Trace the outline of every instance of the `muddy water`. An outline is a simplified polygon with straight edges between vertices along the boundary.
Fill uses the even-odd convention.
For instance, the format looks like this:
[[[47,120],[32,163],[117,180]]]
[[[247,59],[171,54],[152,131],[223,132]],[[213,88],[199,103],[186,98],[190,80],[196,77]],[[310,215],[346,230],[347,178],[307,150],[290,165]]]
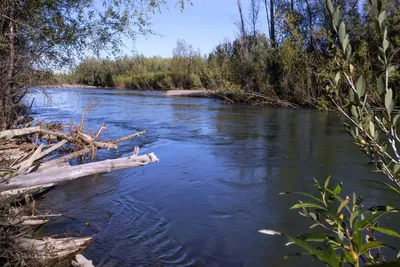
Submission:
[[[313,178],[322,180],[332,173],[334,182],[343,181],[348,194],[357,186],[368,204],[394,202],[394,196],[387,191],[375,191],[364,179],[380,178],[372,172],[367,160],[351,142],[337,115],[302,109],[294,110],[234,105],[225,105],[210,99],[182,98],[169,98],[153,93],[142,93],[130,91],[54,89],[51,93],[51,103],[38,94],[34,104],[37,119],[56,120],[69,122],[71,117],[78,121],[83,108],[98,98],[103,101],[87,114],[86,128],[95,130],[104,121],[109,129],[104,135],[106,139],[126,135],[146,128],[149,134],[121,145],[118,155],[111,153],[99,153],[99,160],[130,153],[135,145],[140,145],[142,153],[155,152],[162,161],[145,167],[89,177],[61,185],[44,196],[39,202],[40,208],[68,214],[70,218],[58,219],[40,229],[40,235],[66,234],[94,236],[94,242],[84,254],[98,266],[294,266],[308,266],[311,261],[304,259],[281,260],[283,256],[297,250],[284,247],[285,239],[263,236],[256,231],[265,228],[282,230],[294,234],[307,230],[310,222],[287,208],[296,201],[296,197],[277,195],[282,191],[304,191],[313,192]],[[387,223],[395,225],[399,219]]]

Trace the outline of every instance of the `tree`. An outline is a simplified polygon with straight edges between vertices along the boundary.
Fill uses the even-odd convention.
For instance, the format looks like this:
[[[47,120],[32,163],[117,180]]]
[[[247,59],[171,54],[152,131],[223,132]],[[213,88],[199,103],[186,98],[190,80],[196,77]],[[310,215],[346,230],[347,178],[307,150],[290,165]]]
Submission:
[[[250,4],[249,17],[251,29],[252,36],[253,42],[256,41],[257,30],[257,26],[259,18],[260,6],[260,0],[250,0]]]
[[[269,2],[269,6],[268,7],[268,2],[269,1],[265,0],[264,1],[266,12],[267,20],[269,32],[269,37],[273,46],[277,45],[276,44],[275,25],[275,15],[274,0],[270,0]]]
[[[374,17],[377,35],[380,69],[376,71],[377,78],[376,82],[369,84],[354,60],[354,51],[350,42],[350,35],[340,6],[334,7],[331,0],[327,0],[327,8],[329,12],[333,29],[336,34],[333,43],[337,72],[335,76],[326,87],[326,91],[333,104],[347,120],[345,124],[347,130],[353,138],[356,145],[369,157],[377,172],[385,175],[388,181],[372,181],[400,195],[400,156],[398,150],[400,139],[398,135],[398,121],[400,113],[394,110],[395,103],[394,98],[395,91],[390,82],[396,71],[391,61],[396,52],[390,44],[388,32],[388,16],[382,0],[369,0],[369,4]],[[290,192],[305,197],[306,201],[301,201],[290,208],[298,210],[301,215],[312,220],[314,224],[310,228],[318,227],[321,232],[312,232],[293,236],[270,230],[260,230],[263,234],[285,236],[294,244],[304,249],[307,253],[298,253],[298,255],[310,255],[322,262],[327,266],[359,266],[379,264],[379,266],[398,266],[400,262],[400,250],[382,241],[379,233],[391,237],[400,238],[400,234],[394,230],[383,228],[379,223],[380,217],[386,215],[400,212],[399,208],[379,204],[369,208],[363,207],[363,197],[358,197],[354,192],[352,197],[342,197],[341,192],[344,184],[340,183],[332,189],[329,176],[323,184],[315,183],[320,194],[316,196],[301,192]],[[388,257],[381,251],[385,248],[396,252]],[[391,256],[393,262],[388,262]]]
[[[50,69],[64,66],[89,50],[95,53],[105,50],[118,52],[124,36],[134,40],[137,34],[151,34],[151,23],[149,14],[157,10],[160,11],[167,1],[163,0],[154,0],[150,1],[144,0],[103,0],[101,9],[97,5],[97,1],[91,0],[35,0],[29,1],[3,0],[0,4],[0,78],[2,82],[0,88],[1,99],[0,104],[0,127],[4,130],[11,126],[17,114],[21,112],[20,103],[28,91],[29,86],[37,85],[45,73]],[[180,6],[184,7],[184,0],[179,0]]]

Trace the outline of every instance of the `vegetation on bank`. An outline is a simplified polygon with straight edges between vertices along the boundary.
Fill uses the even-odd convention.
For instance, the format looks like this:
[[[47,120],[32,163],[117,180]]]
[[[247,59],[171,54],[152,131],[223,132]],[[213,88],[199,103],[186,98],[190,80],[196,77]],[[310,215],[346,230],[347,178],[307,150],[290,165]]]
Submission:
[[[135,56],[131,57],[127,56],[113,60],[105,59],[87,58],[68,75],[57,76],[58,82],[142,90],[161,89],[165,90],[178,88],[189,89],[202,88],[223,90],[236,93],[237,100],[246,101],[253,93],[284,100],[303,106],[318,106],[324,109],[329,103],[324,96],[324,90],[329,80],[334,78],[336,64],[334,59],[337,54],[332,45],[335,34],[327,8],[318,1],[268,1],[274,4],[273,10],[266,2],[265,11],[259,1],[251,0],[249,14],[247,21],[240,0],[238,6],[240,20],[238,24],[239,32],[235,40],[222,42],[209,54],[203,55],[183,40],[179,40],[171,58]],[[368,3],[355,0],[349,1],[335,1],[341,8],[340,12],[345,14],[353,50],[352,58],[356,67],[355,72],[364,76],[369,85],[377,79],[376,72],[380,69],[377,46],[374,19]],[[397,48],[400,43],[400,8],[397,0],[388,0],[383,2],[388,12],[388,36],[392,45]],[[269,32],[265,33],[258,28],[260,17],[268,15]],[[400,74],[395,72],[390,85],[397,86],[400,82]],[[393,65],[400,65],[400,57],[393,56]],[[347,85],[343,83],[343,91]]]
[[[400,114],[394,110],[395,102],[393,93],[399,87],[393,87],[392,79],[394,75],[396,67],[393,63],[393,53],[397,52],[390,42],[389,22],[387,8],[382,0],[369,0],[370,10],[374,17],[379,64],[374,73],[377,77],[376,82],[370,83],[365,79],[365,74],[355,71],[360,63],[353,59],[357,51],[353,47],[348,29],[349,25],[344,18],[339,6],[334,6],[331,0],[326,0],[335,33],[333,47],[337,52],[334,59],[336,74],[330,85],[326,87],[326,93],[332,103],[347,119],[345,125],[347,130],[353,138],[355,143],[368,157],[378,173],[384,174],[385,180],[370,181],[389,190],[385,194],[392,193],[397,200],[400,195],[400,155],[398,151],[400,140],[398,133],[398,121]],[[373,207],[364,207],[363,198],[354,192],[350,197],[342,194],[343,182],[332,187],[330,182],[332,177],[328,177],[322,185],[316,181],[315,186],[320,194],[313,195],[303,192],[286,192],[280,194],[295,194],[300,195],[304,198],[289,209],[298,210],[300,215],[312,220],[309,232],[294,236],[272,230],[259,230],[262,234],[284,236],[289,239],[289,244],[294,244],[303,249],[300,253],[288,256],[306,255],[311,256],[328,266],[351,266],[356,267],[369,265],[382,266],[400,266],[400,258],[399,241],[400,235],[398,227],[388,229],[382,217],[398,215],[400,211],[399,206],[387,206],[378,199]],[[344,89],[342,84],[347,84],[348,88]]]

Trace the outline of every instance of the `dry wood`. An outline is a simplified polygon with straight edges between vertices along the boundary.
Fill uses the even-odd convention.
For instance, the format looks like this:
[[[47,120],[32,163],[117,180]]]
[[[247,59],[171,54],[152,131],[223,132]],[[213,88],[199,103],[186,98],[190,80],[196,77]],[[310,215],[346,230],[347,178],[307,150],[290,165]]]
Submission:
[[[45,145],[43,144],[41,144],[29,159],[23,162],[20,166],[18,172],[18,174],[28,173],[31,166],[38,156],[42,153],[42,149],[43,149]]]
[[[158,158],[152,153],[140,156],[133,156],[90,163],[70,167],[58,168],[52,168],[38,172],[34,172],[29,174],[16,176],[10,179],[8,183],[0,183],[0,192],[13,189],[16,189],[52,183],[56,184],[61,182],[73,180],[78,178],[95,174],[109,172],[122,169],[140,167],[158,161]]]
[[[68,141],[67,140],[63,140],[45,150],[35,154],[31,156],[31,158],[27,160],[16,165],[15,168],[20,168],[19,172],[20,174],[22,173],[33,164],[34,161],[41,159],[49,154],[65,145]],[[43,146],[41,145],[39,148],[40,148]],[[39,150],[38,148],[37,152]],[[21,170],[22,168],[22,172]]]
[[[49,215],[28,216],[22,216],[11,219],[6,220],[4,221],[0,221],[0,226],[33,226],[42,225],[48,222],[50,217],[59,217],[63,215],[61,214],[51,214]]]
[[[50,167],[56,167],[60,165],[60,164],[68,161],[82,156],[86,154],[91,152],[93,150],[89,147],[88,147],[81,150],[74,152],[62,157],[46,162],[42,164],[39,168],[39,170],[42,170],[47,169]]]
[[[14,142],[13,143],[1,144],[0,148],[1,150],[14,149],[19,148],[17,149],[24,150],[31,150],[37,147],[37,144],[35,143],[23,143],[19,144]]]
[[[92,262],[91,260],[86,259],[83,255],[79,254],[75,256],[75,262],[74,260],[71,262],[72,266],[77,267],[95,267]]]
[[[74,142],[75,140],[74,138],[62,132],[57,132],[50,130],[47,129],[41,126],[36,126],[34,127],[17,129],[13,129],[0,132],[0,139],[10,139],[16,137],[30,135],[37,133],[47,134],[48,135],[52,135],[62,139],[65,139],[71,142]]]
[[[84,249],[89,245],[93,238],[89,237],[90,238],[62,238],[58,239],[48,238],[44,238],[41,240],[25,238],[19,238],[15,241],[20,250],[25,254],[24,256],[28,262],[33,262],[41,266],[48,264],[56,260],[58,261],[80,251]]]
[[[28,187],[16,189],[9,190],[1,192],[0,193],[0,201],[6,199],[8,199],[12,197],[16,199],[22,199],[28,194],[32,194],[34,195],[42,192],[50,188],[55,186],[55,184],[54,183],[50,183],[48,184],[44,184],[44,185]]]
[[[146,131],[142,131],[140,132],[139,132],[123,137],[113,140],[106,141],[106,143],[112,143],[116,144],[121,142],[129,140],[139,136],[147,133]]]

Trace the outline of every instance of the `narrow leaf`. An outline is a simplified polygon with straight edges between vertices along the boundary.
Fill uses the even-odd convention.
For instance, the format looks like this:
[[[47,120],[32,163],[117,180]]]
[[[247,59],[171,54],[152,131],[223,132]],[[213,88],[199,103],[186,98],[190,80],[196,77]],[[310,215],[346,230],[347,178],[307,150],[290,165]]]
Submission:
[[[327,209],[317,204],[313,203],[299,203],[295,205],[290,208],[292,211],[292,209],[307,208],[315,208],[323,210],[327,210]]]
[[[357,91],[357,93],[360,98],[364,96],[365,92],[366,84],[365,78],[361,75],[358,80],[356,85]]]
[[[385,97],[385,106],[389,114],[391,113],[391,109],[392,103],[393,93],[392,89],[390,89],[386,92]]]
[[[371,227],[369,228],[378,232],[380,232],[387,235],[400,238],[400,234],[393,230],[379,227]]]
[[[339,26],[339,39],[341,44],[343,44],[346,34],[346,27],[344,22],[342,21]]]

